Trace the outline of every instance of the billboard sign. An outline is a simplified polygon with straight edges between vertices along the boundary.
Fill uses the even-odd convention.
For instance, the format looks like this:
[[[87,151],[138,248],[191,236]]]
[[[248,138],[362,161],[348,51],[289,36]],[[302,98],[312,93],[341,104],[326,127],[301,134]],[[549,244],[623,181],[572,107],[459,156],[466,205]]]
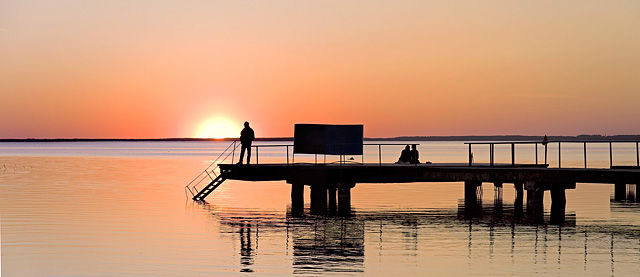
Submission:
[[[347,155],[362,155],[363,151],[363,125],[339,125],[317,124],[295,124],[294,131],[294,153],[307,154]]]

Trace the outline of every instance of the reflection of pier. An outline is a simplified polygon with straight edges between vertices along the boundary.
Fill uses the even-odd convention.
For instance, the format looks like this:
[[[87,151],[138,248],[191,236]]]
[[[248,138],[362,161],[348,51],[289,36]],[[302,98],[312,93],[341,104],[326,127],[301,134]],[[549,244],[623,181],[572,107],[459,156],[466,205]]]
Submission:
[[[288,230],[292,234],[293,252],[293,258],[294,273],[299,273],[304,274],[308,273],[329,272],[362,272],[364,267],[364,222],[356,220],[319,220],[309,224],[300,224],[292,225]],[[331,264],[336,266],[326,267]]]
[[[317,217],[306,219],[288,217],[276,219],[273,214],[261,214],[247,211],[248,217],[241,217],[236,214],[225,217],[223,212],[211,211],[218,216],[224,228],[233,228],[226,233],[238,234],[240,242],[240,272],[254,272],[254,259],[258,252],[256,251],[259,241],[258,230],[268,238],[272,236],[268,233],[279,233],[284,231],[286,235],[286,243],[281,243],[287,249],[291,246],[293,259],[292,264],[294,274],[320,274],[326,272],[340,273],[359,272],[364,272],[364,257],[365,221],[352,218],[336,218],[332,219]]]
[[[253,272],[250,266],[254,264],[253,257],[253,248],[251,244],[252,241],[251,236],[252,231],[251,228],[251,223],[247,224],[239,224],[239,231],[241,246],[241,263],[243,266],[242,272]]]
[[[584,270],[602,269],[605,262],[611,273],[616,273],[616,265],[623,255],[636,255],[637,244],[640,237],[640,228],[629,226],[574,226],[570,217],[567,224],[560,226],[528,224],[529,219],[526,212],[519,216],[517,207],[512,203],[494,199],[493,203],[477,203],[474,211],[468,211],[464,202],[459,205],[458,210],[361,211],[350,217],[329,217],[321,216],[295,217],[249,211],[244,212],[236,210],[225,216],[226,211],[211,207],[213,216],[222,224],[223,232],[231,234],[240,241],[240,254],[239,271],[254,272],[260,260],[257,256],[271,251],[257,251],[258,244],[285,248],[287,255],[292,255],[292,274],[308,274],[365,272],[365,248],[367,257],[374,257],[387,250],[402,251],[409,260],[443,241],[432,236],[434,232],[446,232],[449,241],[471,260],[481,262],[507,258],[516,259],[524,255],[535,264],[575,264],[577,254]],[[258,242],[269,239],[272,243]]]

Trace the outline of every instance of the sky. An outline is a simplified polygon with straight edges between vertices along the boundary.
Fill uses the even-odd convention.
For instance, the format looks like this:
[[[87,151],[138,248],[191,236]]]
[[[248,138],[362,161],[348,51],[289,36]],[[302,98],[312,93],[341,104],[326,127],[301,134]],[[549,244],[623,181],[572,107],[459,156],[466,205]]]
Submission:
[[[61,1],[0,0],[0,138],[117,138],[228,137],[238,133],[244,121],[250,122],[258,137],[292,136],[294,123],[364,124],[367,137],[520,134],[527,135],[640,134],[640,1],[222,1]]]

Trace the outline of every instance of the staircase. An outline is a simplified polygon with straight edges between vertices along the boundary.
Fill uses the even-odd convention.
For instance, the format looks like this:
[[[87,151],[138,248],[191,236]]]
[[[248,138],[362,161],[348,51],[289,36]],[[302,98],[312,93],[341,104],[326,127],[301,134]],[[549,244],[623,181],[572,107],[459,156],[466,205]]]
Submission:
[[[195,195],[191,198],[195,201],[202,201],[219,186],[227,179],[225,178],[222,174],[218,176],[213,180],[206,186]]]
[[[227,179],[217,166],[227,160],[231,155],[231,160],[233,163],[236,148],[238,147],[238,143],[234,140],[205,170],[201,172],[185,186],[185,194],[190,193],[193,200],[196,201],[202,201]],[[204,188],[200,189],[197,187],[203,183],[207,184]]]

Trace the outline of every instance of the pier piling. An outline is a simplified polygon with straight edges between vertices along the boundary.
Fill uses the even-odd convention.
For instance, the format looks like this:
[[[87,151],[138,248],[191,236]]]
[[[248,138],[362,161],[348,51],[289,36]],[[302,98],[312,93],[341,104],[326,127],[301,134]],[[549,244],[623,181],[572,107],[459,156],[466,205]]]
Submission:
[[[329,214],[334,215],[336,214],[337,210],[337,198],[336,200],[337,192],[337,188],[335,187],[329,187],[328,190],[328,198],[329,196],[328,202],[328,206]]]
[[[558,186],[551,189],[551,211],[550,220],[552,224],[560,224],[564,223],[565,219],[566,200],[566,196],[564,187]]]
[[[311,185],[310,199],[311,197],[310,209],[310,213],[316,215],[321,215],[325,214],[327,207],[327,189],[325,185],[319,184]]]
[[[338,214],[342,216],[347,216],[351,214],[351,188],[354,186],[350,186],[346,185],[348,186],[342,186],[338,187]]]
[[[300,216],[303,214],[304,208],[304,185],[300,183],[294,183],[292,184],[291,185],[291,212],[292,216]]]
[[[624,183],[615,183],[614,188],[614,200],[617,201],[622,201],[626,199],[626,184]]]
[[[517,181],[515,182],[514,183],[515,194],[514,207],[514,212],[515,216],[520,217],[522,216],[524,195],[523,184],[522,182]]]
[[[465,202],[477,202],[478,199],[477,192],[478,187],[482,185],[482,182],[476,181],[465,181],[464,185],[465,195]]]
[[[544,222],[544,207],[543,203],[544,195],[544,190],[541,184],[531,181],[527,181],[524,185],[527,192],[527,213],[529,218],[534,222]]]
[[[523,198],[524,194],[523,187],[523,183],[521,182],[514,182],[515,195],[515,199],[514,201],[516,206],[519,205],[520,205],[521,208],[523,204]]]

